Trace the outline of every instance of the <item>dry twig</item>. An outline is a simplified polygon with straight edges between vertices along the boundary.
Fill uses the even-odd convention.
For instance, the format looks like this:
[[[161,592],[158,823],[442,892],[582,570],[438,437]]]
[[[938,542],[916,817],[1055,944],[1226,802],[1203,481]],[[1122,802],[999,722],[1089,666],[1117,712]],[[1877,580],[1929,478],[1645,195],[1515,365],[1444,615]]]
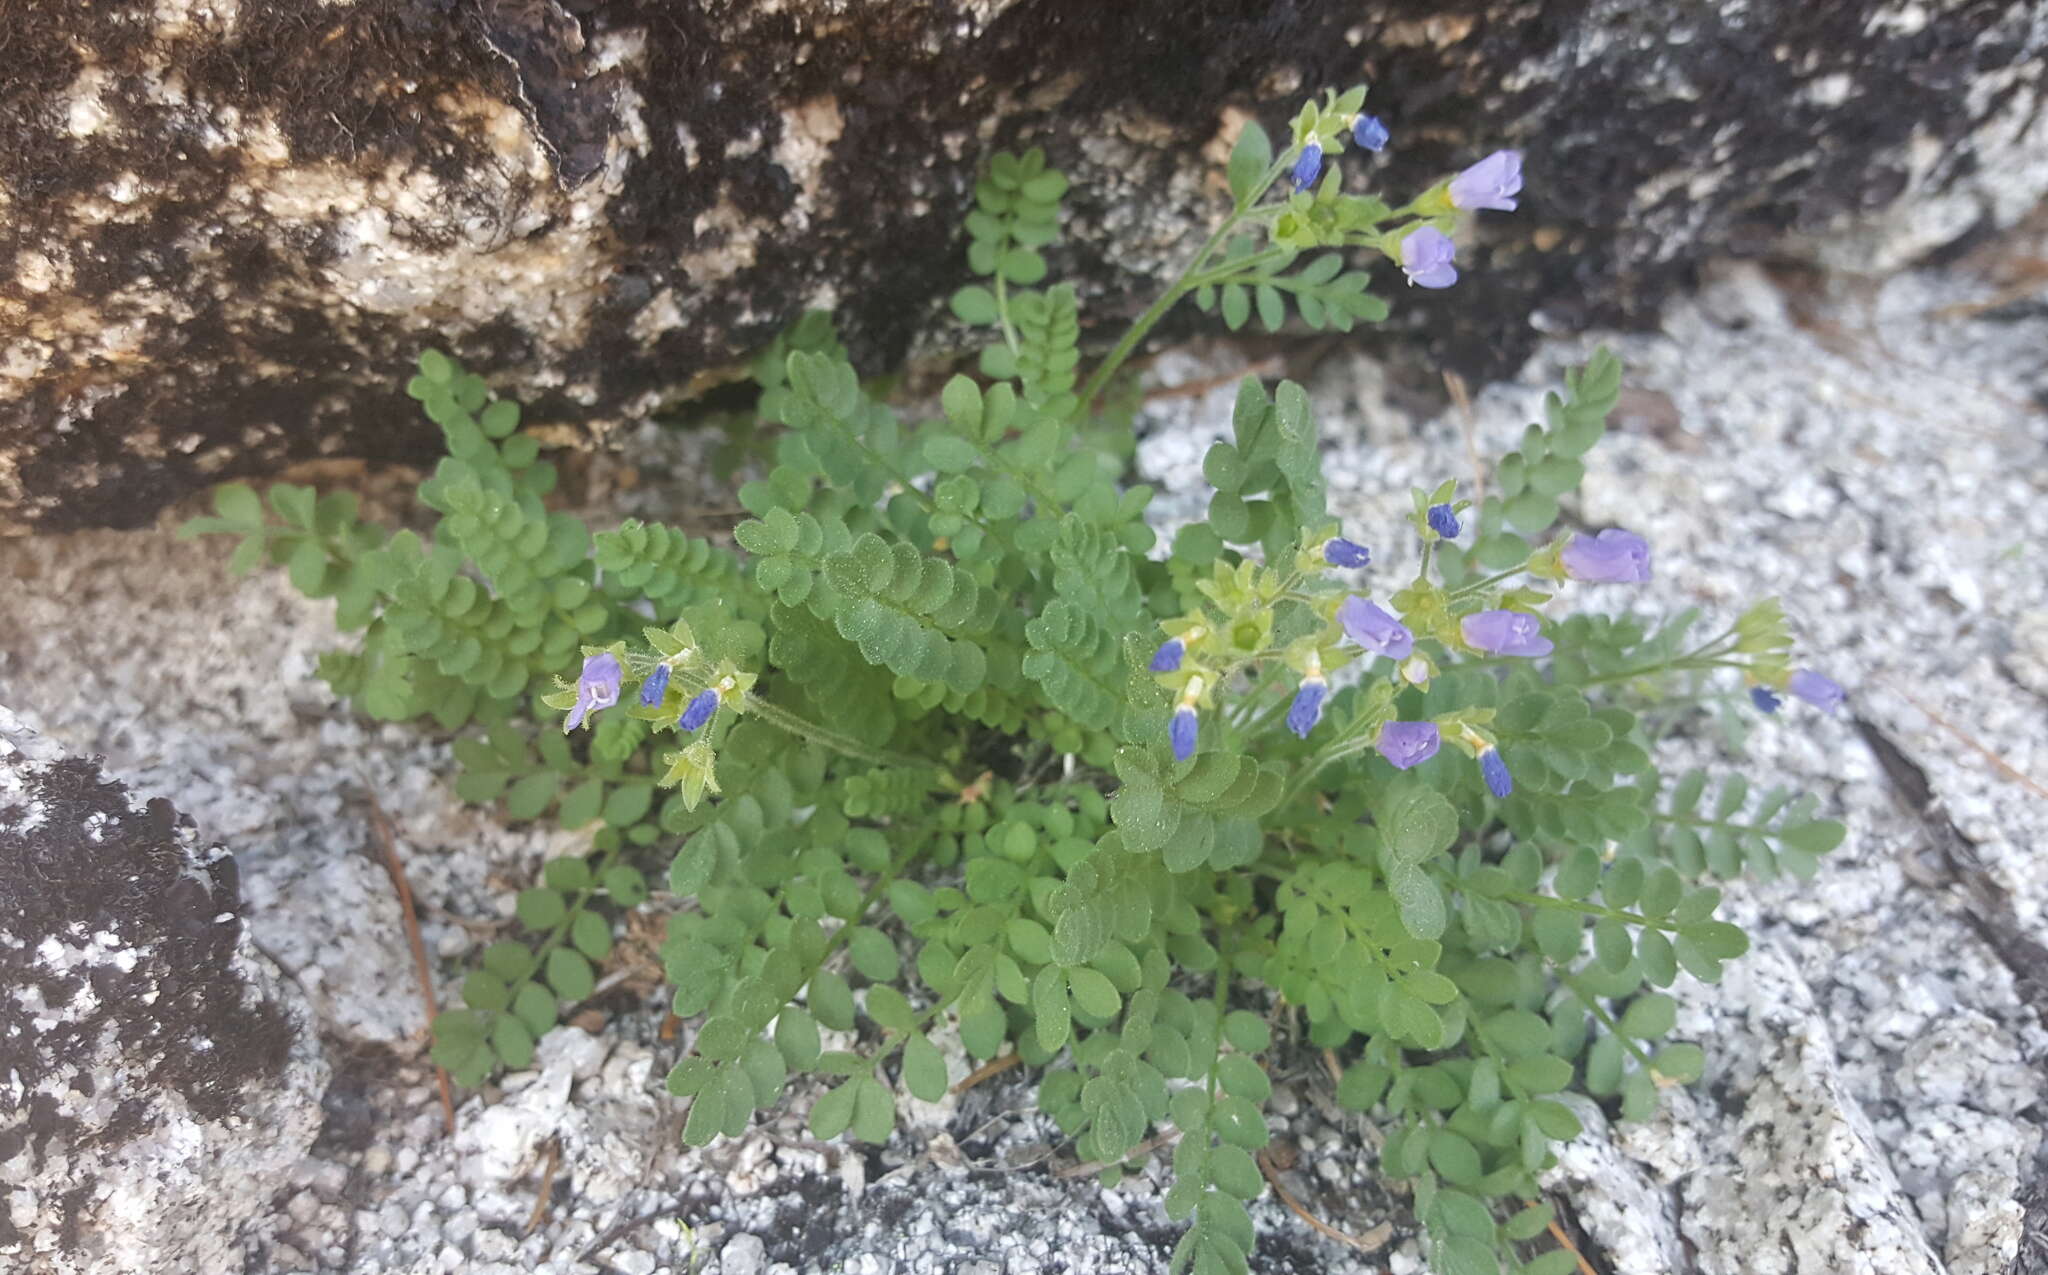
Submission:
[[[1936,724],[1986,759],[2005,776],[2041,797],[2048,797],[2048,788],[2016,768],[1987,746],[1951,722],[1937,711],[1922,703],[1891,678],[1882,678],[1883,684]]]
[[[1234,385],[1249,374],[1263,378],[1280,374],[1285,368],[1279,356],[1270,356],[1229,374],[1198,378],[1172,385],[1156,387],[1145,392],[1143,397],[1146,402],[1200,396],[1227,385]]]
[[[1181,1131],[1177,1129],[1170,1132],[1158,1135],[1137,1146],[1124,1155],[1112,1161],[1091,1161],[1058,1169],[1052,1175],[1057,1179],[1070,1179],[1095,1175],[1110,1167],[1146,1156],[1177,1141],[1181,1136]]]
[[[550,1138],[546,1145],[546,1154],[535,1203],[521,1235],[530,1235],[542,1222],[548,1210],[553,1186],[559,1167],[560,1157],[560,1146],[558,1138]]]
[[[1476,425],[1476,414],[1472,406],[1469,390],[1463,378],[1454,371],[1447,370],[1442,373],[1446,389],[1457,409],[1462,437],[1465,442],[1473,474],[1474,491],[1473,500],[1475,508],[1484,503],[1486,488],[1486,469],[1477,444]]]
[[[421,996],[425,1006],[429,1028],[438,1011],[429,962],[418,924],[411,890],[396,850],[394,833],[389,819],[366,780],[361,780],[369,802],[373,828],[381,850],[384,866],[398,896],[404,926],[415,963]],[[436,1063],[435,1068],[447,1134],[456,1133],[456,1118],[450,1079],[446,1070]]]
[[[1021,1061],[1021,1055],[1013,1051],[993,1059],[977,1068],[952,1087],[951,1093],[956,1096],[964,1093],[981,1083],[1018,1065]]]
[[[1549,1232],[1562,1248],[1571,1253],[1577,1263],[1580,1275],[1598,1275],[1595,1270],[1554,1218],[1548,1224]]]
[[[1391,1237],[1391,1224],[1383,1221],[1362,1237],[1353,1236],[1317,1218],[1286,1189],[1268,1152],[1261,1150],[1256,1158],[1261,1171],[1280,1201],[1321,1235],[1348,1246],[1361,1253],[1372,1253],[1384,1246]]]

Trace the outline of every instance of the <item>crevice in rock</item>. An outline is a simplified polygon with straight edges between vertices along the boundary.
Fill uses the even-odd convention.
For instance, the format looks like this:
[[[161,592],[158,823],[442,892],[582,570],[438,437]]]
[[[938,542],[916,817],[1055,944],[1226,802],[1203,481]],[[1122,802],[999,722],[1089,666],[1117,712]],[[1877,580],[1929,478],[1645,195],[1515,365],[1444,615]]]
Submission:
[[[1976,843],[1951,822],[1924,769],[1878,726],[1859,716],[1854,723],[1888,778],[1898,801],[1926,830],[1942,865],[1938,883],[1960,886],[1962,909],[1973,928],[2013,976],[2016,992],[2044,1023],[2048,1023],[2048,948],[2027,933],[2017,919],[2004,890],[1986,870],[1976,852]],[[1925,884],[1925,865],[1907,862],[1907,879]]]

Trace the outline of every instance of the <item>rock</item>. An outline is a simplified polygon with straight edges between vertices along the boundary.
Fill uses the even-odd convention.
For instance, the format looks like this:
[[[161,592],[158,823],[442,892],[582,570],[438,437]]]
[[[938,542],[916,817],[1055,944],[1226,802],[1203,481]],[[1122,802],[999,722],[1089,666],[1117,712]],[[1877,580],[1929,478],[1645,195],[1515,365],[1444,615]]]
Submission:
[[[742,1234],[734,1237],[726,1243],[720,1251],[720,1275],[760,1275],[766,1259],[766,1250],[763,1241],[756,1235]]]
[[[319,1130],[326,1071],[304,1002],[244,934],[235,863],[220,846],[202,846],[191,823],[160,797],[138,805],[93,762],[71,757],[0,706],[0,987],[0,1176],[8,1185],[0,1220],[0,1257],[9,1268],[69,1275],[232,1270],[243,1266],[238,1231],[267,1207]]]
[[[1466,242],[1457,300],[1403,293],[1398,323],[1470,376],[1513,370],[1542,331],[1642,318],[1706,256],[1852,224],[1858,265],[1889,264],[2014,218],[2048,189],[2048,155],[2024,133],[2042,106],[2048,16],[2031,0],[1768,0],[1684,6],[1617,0],[1559,17],[1544,6],[1494,7],[1483,20],[1407,0],[1291,7],[1142,0],[1076,15],[1067,0],[825,1],[678,7],[663,0],[298,0],[258,5],[111,1],[31,6],[9,20],[9,77],[0,95],[0,489],[0,530],[138,526],[193,487],[316,457],[428,460],[439,440],[399,391],[419,348],[443,343],[532,406],[528,421],[607,429],[730,376],[733,363],[812,306],[838,306],[855,356],[870,370],[892,365],[915,341],[956,344],[941,299],[966,278],[957,227],[977,168],[994,148],[1042,144],[1077,183],[1057,270],[1083,284],[1090,340],[1113,334],[1218,213],[1219,159],[1245,118],[1278,130],[1301,97],[1324,85],[1369,80],[1395,141],[1380,158],[1345,157],[1352,182],[1408,192],[1505,144],[1525,150],[1531,180],[1518,216],[1488,215]]]

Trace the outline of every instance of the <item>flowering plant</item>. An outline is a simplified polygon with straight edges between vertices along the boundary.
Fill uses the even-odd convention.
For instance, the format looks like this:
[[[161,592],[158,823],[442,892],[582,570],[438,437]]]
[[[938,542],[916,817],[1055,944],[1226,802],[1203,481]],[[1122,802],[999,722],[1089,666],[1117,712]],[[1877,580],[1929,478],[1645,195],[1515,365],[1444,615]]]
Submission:
[[[1171,1130],[1176,1271],[1246,1272],[1274,1051],[1317,1047],[1340,1069],[1334,1100],[1384,1122],[1383,1169],[1406,1180],[1439,1272],[1566,1271],[1572,1255],[1531,1249],[1551,1221],[1537,1181],[1579,1122],[1554,1095],[1575,1088],[1635,1118],[1705,1064],[1698,1044],[1670,1042],[1680,970],[1710,982],[1747,946],[1707,878],[1812,872],[1843,831],[1779,790],[1754,804],[1739,776],[1701,813],[1702,773],[1667,779],[1651,759],[1653,730],[1732,674],[1768,712],[1784,690],[1833,711],[1842,688],[1791,663],[1783,613],[1764,601],[1702,643],[1691,611],[1661,624],[1557,611],[1561,599],[1648,580],[1652,547],[1629,529],[1556,530],[1619,390],[1620,367],[1603,352],[1550,399],[1486,492],[1415,491],[1411,515],[1345,531],[1328,513],[1310,399],[1296,383],[1239,385],[1228,439],[1208,451],[1209,511],[1162,548],[1142,516],[1152,491],[1126,482],[1129,420],[1096,405],[1148,330],[1182,297],[1226,321],[1346,329],[1387,313],[1345,251],[1377,253],[1421,288],[1450,287],[1461,217],[1517,207],[1520,157],[1498,151],[1400,207],[1345,191],[1345,146],[1376,152],[1393,139],[1357,89],[1305,105],[1283,150],[1248,123],[1227,163],[1232,206],[1183,271],[1081,382],[1077,292],[1042,283],[1067,181],[1038,154],[994,156],[967,221],[975,282],[953,296],[954,314],[989,334],[976,377],[957,375],[914,427],[865,391],[825,318],[811,315],[754,362],[761,418],[780,427],[771,467],[741,488],[737,551],[636,520],[596,534],[545,503],[555,478],[511,402],[433,351],[408,386],[450,445],[420,498],[441,517],[428,540],[359,523],[352,497],[277,484],[268,499],[232,484],[189,530],[238,533],[237,570],[269,557],[363,640],[320,671],[372,717],[433,719],[454,738],[463,796],[591,833],[587,852],[552,860],[435,1027],[434,1058],[467,1084],[532,1061],[535,1038],[592,991],[625,910],[659,911],[674,1014],[695,1024],[667,1087],[688,1102],[687,1143],[739,1135],[802,1074],[816,1136],[887,1140],[900,1094],[939,1101],[973,1060],[1014,1056],[1040,1071],[1039,1102],[1108,1184],[1137,1169]],[[1368,540],[1416,536],[1422,565],[1406,581],[1376,577]]]

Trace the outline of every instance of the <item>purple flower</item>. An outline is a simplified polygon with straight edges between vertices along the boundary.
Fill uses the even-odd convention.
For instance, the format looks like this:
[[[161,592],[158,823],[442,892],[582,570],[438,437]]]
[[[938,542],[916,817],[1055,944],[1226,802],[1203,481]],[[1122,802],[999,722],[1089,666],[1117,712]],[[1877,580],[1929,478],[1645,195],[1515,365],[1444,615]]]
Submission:
[[[1188,705],[1181,705],[1174,711],[1169,729],[1169,737],[1175,758],[1180,761],[1187,761],[1195,751],[1198,734],[1198,721],[1195,709]]]
[[[1303,679],[1287,715],[1286,724],[1299,737],[1305,739],[1320,719],[1323,704],[1328,692],[1327,683],[1319,676],[1311,676]]]
[[[1513,781],[1507,765],[1497,749],[1489,748],[1479,756],[1479,761],[1482,775],[1490,792],[1497,798],[1505,798],[1513,792]]]
[[[1376,117],[1368,115],[1360,115],[1355,122],[1353,128],[1353,137],[1356,144],[1369,151],[1376,152],[1381,151],[1389,141],[1390,133],[1385,124]]]
[[[1769,687],[1757,686],[1750,689],[1750,697],[1755,707],[1764,714],[1775,714],[1781,706],[1782,701]]]
[[[1367,548],[1342,537],[1329,540],[1323,545],[1323,557],[1328,564],[1343,568],[1362,568],[1370,563],[1370,552]]]
[[[1465,617],[1461,622],[1461,631],[1465,641],[1476,649],[1498,655],[1535,657],[1550,654],[1554,648],[1552,642],[1541,635],[1539,619],[1524,612],[1502,609],[1479,612]]]
[[[1835,681],[1810,669],[1801,669],[1792,673],[1788,682],[1790,692],[1817,708],[1832,715],[1844,703],[1846,696],[1844,689]]]
[[[1452,263],[1457,249],[1452,240],[1434,227],[1424,226],[1405,237],[1401,243],[1401,263],[1411,285],[1434,289],[1447,288],[1455,283],[1458,275]]]
[[[1644,583],[1651,579],[1650,553],[1648,545],[1640,535],[1618,528],[1609,528],[1592,536],[1574,535],[1561,552],[1561,562],[1567,574],[1580,581],[1603,583]]]
[[[1449,183],[1448,194],[1453,205],[1461,210],[1486,209],[1512,211],[1518,207],[1514,196],[1522,190],[1521,155],[1518,151],[1504,150],[1490,155],[1466,169]]]
[[[1450,505],[1443,503],[1431,505],[1427,512],[1427,523],[1443,539],[1456,539],[1461,531],[1461,526]]]
[[[1348,636],[1361,647],[1397,661],[1406,658],[1413,650],[1413,634],[1397,619],[1365,598],[1355,595],[1346,599],[1338,608],[1337,617]]]
[[[619,660],[608,651],[586,658],[576,689],[576,699],[564,726],[565,733],[571,732],[597,712],[618,702],[623,671]]]
[[[1441,740],[1439,728],[1434,722],[1390,721],[1382,725],[1375,744],[1376,750],[1397,769],[1406,770],[1427,760],[1439,751]]]
[[[720,692],[715,689],[706,689],[692,699],[680,717],[678,727],[685,732],[694,732],[710,721],[720,705]]]
[[[1305,190],[1314,185],[1321,173],[1324,153],[1319,143],[1312,140],[1305,146],[1291,172],[1291,180],[1296,191]]]
[[[666,664],[661,664],[647,677],[640,690],[639,701],[642,706],[653,707],[662,703],[671,675],[671,668]]]
[[[1159,646],[1152,657],[1149,667],[1153,673],[1168,673],[1176,671],[1180,668],[1185,648],[1181,638],[1170,638]]]

